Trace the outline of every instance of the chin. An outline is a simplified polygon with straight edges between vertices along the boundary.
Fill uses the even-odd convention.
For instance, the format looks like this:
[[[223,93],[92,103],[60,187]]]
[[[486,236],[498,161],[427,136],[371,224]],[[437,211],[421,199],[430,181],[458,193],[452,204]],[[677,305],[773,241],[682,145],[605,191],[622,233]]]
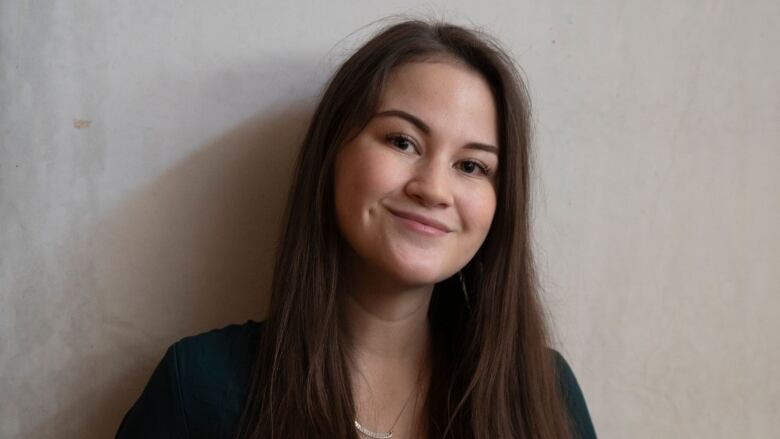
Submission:
[[[415,266],[399,266],[393,271],[398,279],[405,284],[414,286],[433,285],[452,276],[440,268]]]

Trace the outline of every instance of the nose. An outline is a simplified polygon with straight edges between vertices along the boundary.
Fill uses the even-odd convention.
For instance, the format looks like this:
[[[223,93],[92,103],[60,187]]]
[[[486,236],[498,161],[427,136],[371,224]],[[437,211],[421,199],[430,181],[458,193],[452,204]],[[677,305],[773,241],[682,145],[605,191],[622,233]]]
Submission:
[[[453,203],[453,196],[449,179],[450,175],[448,165],[440,160],[422,160],[417,162],[411,177],[407,183],[405,188],[407,195],[416,200],[421,204],[427,207],[448,206]]]

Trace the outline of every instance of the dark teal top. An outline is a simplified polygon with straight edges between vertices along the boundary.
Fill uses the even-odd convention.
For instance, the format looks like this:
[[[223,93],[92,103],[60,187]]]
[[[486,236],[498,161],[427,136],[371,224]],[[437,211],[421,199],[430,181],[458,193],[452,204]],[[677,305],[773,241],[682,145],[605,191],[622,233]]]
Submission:
[[[248,321],[243,324],[236,324],[197,335],[184,338],[170,346],[153,373],[143,392],[124,417],[116,435],[116,439],[171,439],[175,438],[200,439],[234,439],[251,380],[252,364],[264,322]],[[568,408],[577,426],[579,438],[588,439],[596,437],[583,395],[573,373],[564,359],[555,351]]]

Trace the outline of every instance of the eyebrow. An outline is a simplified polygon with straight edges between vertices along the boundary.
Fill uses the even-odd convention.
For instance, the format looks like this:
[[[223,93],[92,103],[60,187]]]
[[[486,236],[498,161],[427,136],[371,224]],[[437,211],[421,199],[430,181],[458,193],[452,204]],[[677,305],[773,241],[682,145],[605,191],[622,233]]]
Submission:
[[[373,117],[398,117],[406,120],[416,126],[421,131],[429,136],[431,131],[430,127],[417,117],[405,111],[394,109],[377,112]],[[476,142],[470,142],[463,147],[470,149],[482,150],[498,155],[498,147],[492,145]]]

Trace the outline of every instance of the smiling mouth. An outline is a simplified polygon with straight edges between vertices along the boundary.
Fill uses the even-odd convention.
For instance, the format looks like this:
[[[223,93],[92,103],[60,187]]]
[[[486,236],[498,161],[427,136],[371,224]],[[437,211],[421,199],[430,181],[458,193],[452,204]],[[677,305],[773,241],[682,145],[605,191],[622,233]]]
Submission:
[[[404,212],[395,211],[388,209],[399,222],[409,229],[430,236],[442,236],[447,234],[451,231],[443,225],[417,215]]]

